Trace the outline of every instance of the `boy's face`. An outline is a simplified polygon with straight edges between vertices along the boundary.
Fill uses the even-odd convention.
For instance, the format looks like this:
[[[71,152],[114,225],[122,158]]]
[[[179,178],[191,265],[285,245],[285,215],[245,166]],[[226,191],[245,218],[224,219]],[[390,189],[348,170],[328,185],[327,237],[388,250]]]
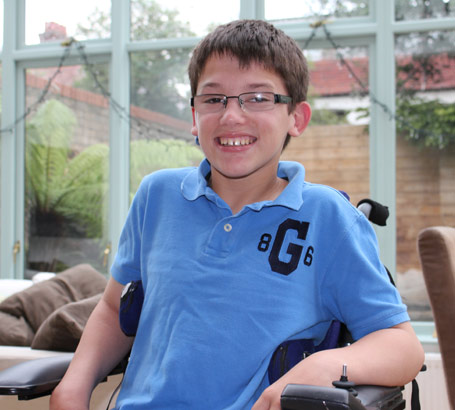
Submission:
[[[299,103],[294,111],[288,114],[288,104],[275,104],[271,110],[250,112],[241,108],[237,98],[229,98],[226,108],[214,113],[203,113],[193,110],[193,121],[192,134],[198,136],[201,147],[212,167],[212,176],[219,174],[228,178],[240,178],[252,175],[276,176],[276,170],[286,135],[299,136],[309,121],[311,112],[307,103]],[[240,68],[237,58],[226,56],[213,56],[208,59],[199,80],[196,95],[207,94],[223,94],[227,96],[235,96],[248,92],[271,92],[277,94],[288,95],[282,78],[274,72],[264,69],[260,64],[252,63],[249,67]]]

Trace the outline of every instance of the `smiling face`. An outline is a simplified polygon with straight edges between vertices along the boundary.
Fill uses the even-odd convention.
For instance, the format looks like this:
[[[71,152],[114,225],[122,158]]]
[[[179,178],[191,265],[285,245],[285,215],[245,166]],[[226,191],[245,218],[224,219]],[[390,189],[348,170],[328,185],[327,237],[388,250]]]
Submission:
[[[287,104],[275,104],[271,111],[251,112],[242,110],[236,98],[230,98],[225,109],[219,112],[202,114],[193,110],[193,121],[192,134],[198,136],[201,147],[212,167],[212,180],[248,178],[258,182],[258,178],[276,178],[278,163],[286,135],[299,136],[310,119],[310,108],[305,102],[299,103],[293,112],[289,114]],[[288,94],[282,78],[277,74],[262,67],[258,62],[241,69],[236,57],[212,55],[207,61],[198,82],[197,95],[218,93],[233,97],[248,92],[270,92],[284,95]]]

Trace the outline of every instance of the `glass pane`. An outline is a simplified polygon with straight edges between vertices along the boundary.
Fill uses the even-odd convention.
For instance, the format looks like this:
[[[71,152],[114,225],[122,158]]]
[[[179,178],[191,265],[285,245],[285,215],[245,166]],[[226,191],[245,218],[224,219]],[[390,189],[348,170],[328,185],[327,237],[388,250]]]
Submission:
[[[4,31],[3,27],[3,23],[4,17],[3,19],[4,4],[4,0],[0,0],[0,52],[3,48],[3,31]]]
[[[325,184],[346,192],[350,197],[352,203],[356,205],[360,199],[367,198],[369,194],[369,137],[366,125],[368,118],[365,114],[370,102],[363,87],[368,88],[368,56],[366,48],[345,48],[339,50],[342,60],[334,50],[314,50],[306,53],[310,70],[310,91],[308,100],[313,109],[313,115],[309,126],[299,138],[292,138],[289,145],[282,154],[282,159],[299,161],[305,166],[307,178],[311,182]]]
[[[2,65],[0,61],[0,130],[2,130],[2,105],[3,107],[2,100],[3,102],[2,95],[2,80],[1,82],[2,74]],[[2,173],[2,168],[0,163],[0,191],[1,193]],[[0,133],[0,157],[1,159],[2,149],[2,142],[1,144],[2,133]],[[2,205],[2,198],[0,194],[0,210],[1,211]],[[0,219],[0,235],[1,233],[2,225],[2,221]],[[0,215],[1,215],[1,213],[0,211]]]
[[[304,1],[292,0],[265,0],[265,18],[268,20],[296,20],[334,17],[336,18],[366,16],[369,14],[369,0],[351,0],[347,1],[335,0]]]
[[[157,0],[153,1],[139,0],[131,0],[131,38],[134,40],[139,40],[159,38],[178,38],[194,36],[202,36],[206,34],[217,25],[238,19],[240,7],[240,0],[221,2],[216,2],[212,0],[195,0],[191,1],[169,0]]]
[[[186,70],[191,50],[187,49],[172,49],[159,51],[131,54],[131,115],[133,119],[131,124],[130,193],[130,200],[136,191],[141,180],[145,175],[158,169],[194,165],[198,165],[202,158],[202,151],[194,144],[194,138],[191,134],[192,118],[189,104],[190,94],[190,88]]]
[[[58,42],[69,37],[74,37],[79,40],[106,38],[110,37],[110,22],[111,0],[81,0],[69,7],[69,4],[60,0],[26,0],[26,44],[29,45],[50,42]]]
[[[453,53],[453,45],[455,41],[455,32],[444,32],[414,33],[396,37],[396,51],[397,93],[396,97],[397,113],[397,197],[397,272],[398,286],[414,320],[432,320],[431,308],[427,297],[416,247],[416,243],[419,232],[426,227],[441,225],[455,226],[455,126],[455,57]]]
[[[455,0],[395,0],[395,20],[413,20],[446,17],[455,17]]]
[[[46,92],[47,81],[56,72],[56,67],[41,69],[28,69],[26,73],[26,102],[28,107],[45,95],[44,101],[33,110],[26,122],[26,145],[25,160],[26,176],[25,209],[26,277],[38,271],[58,272],[79,263],[89,263],[99,271],[107,272],[102,253],[108,244],[108,229],[107,225],[108,203],[109,112],[108,103],[99,91],[91,90],[91,79],[84,66],[63,67]],[[97,65],[94,70],[108,72],[107,65]]]

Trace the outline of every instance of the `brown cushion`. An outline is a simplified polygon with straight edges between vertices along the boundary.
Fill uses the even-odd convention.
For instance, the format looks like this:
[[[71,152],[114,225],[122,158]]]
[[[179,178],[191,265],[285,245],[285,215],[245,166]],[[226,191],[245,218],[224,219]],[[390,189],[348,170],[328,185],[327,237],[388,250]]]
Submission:
[[[35,349],[65,351],[75,351],[88,318],[103,294],[99,294],[77,302],[70,303],[60,308],[50,315],[42,324],[38,330],[32,342],[31,347]]]
[[[17,317],[4,312],[0,312],[0,345],[11,346],[30,346],[34,336],[34,333],[30,326],[23,317]]]
[[[0,312],[7,313],[16,317],[22,317],[27,321],[34,332],[36,332],[42,323],[56,310],[64,305],[90,297],[103,292],[108,280],[103,275],[87,264],[81,264],[60,273],[51,279],[40,282],[22,291],[12,295],[0,303]]]

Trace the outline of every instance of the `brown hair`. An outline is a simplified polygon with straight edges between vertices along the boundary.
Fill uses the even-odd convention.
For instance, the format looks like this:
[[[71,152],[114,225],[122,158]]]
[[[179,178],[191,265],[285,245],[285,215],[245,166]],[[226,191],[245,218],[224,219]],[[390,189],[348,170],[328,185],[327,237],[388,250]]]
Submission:
[[[197,86],[202,72],[208,59],[213,55],[230,55],[238,59],[240,67],[246,68],[253,62],[262,64],[266,70],[275,71],[284,81],[288,94],[293,99],[289,106],[289,111],[292,111],[296,103],[306,100],[308,85],[308,69],[305,57],[296,42],[282,31],[266,21],[258,20],[238,20],[218,27],[201,41],[194,50],[188,67],[192,96],[196,95]]]

